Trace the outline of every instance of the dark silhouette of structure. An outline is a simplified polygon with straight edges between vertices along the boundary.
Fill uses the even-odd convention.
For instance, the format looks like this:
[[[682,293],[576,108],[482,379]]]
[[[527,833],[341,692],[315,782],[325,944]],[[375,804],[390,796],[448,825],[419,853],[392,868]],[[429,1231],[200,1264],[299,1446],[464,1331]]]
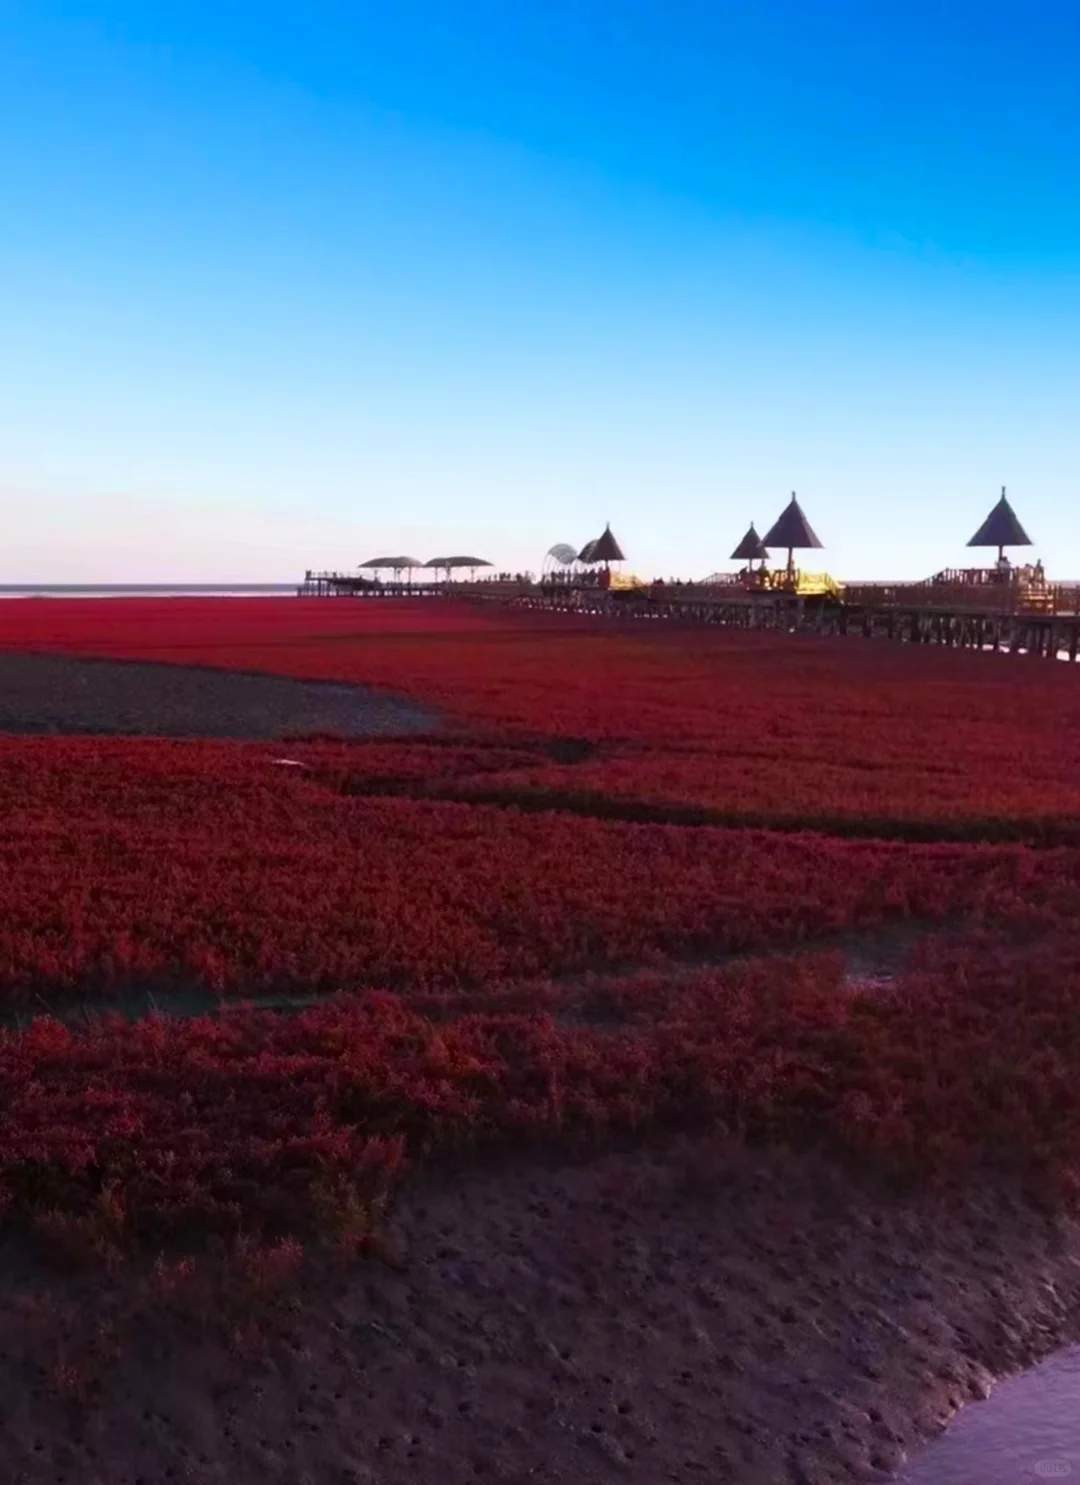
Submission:
[[[762,540],[765,548],[787,548],[787,569],[789,573],[794,573],[793,549],[820,549],[824,546],[815,533],[797,500],[795,492],[792,492],[790,502]]]
[[[973,537],[966,543],[970,547],[998,547],[998,568],[1006,567],[1008,562],[1004,550],[1006,546],[1031,546],[1032,542],[1013,510],[1006,496],[1006,488],[1002,486],[1001,496]]]
[[[469,555],[453,555],[432,558],[423,565],[427,569],[445,570],[448,580],[452,571],[459,569],[468,569],[474,573],[477,568],[494,566],[490,561]]]
[[[593,564],[602,562],[606,565],[613,561],[625,561],[625,555],[611,530],[610,523],[608,523],[603,534],[585,545],[579,554],[579,561],[589,564]]]
[[[755,561],[759,561],[764,565],[768,559],[768,552],[764,542],[756,531],[755,523],[751,522],[747,532],[731,554],[731,559],[745,561],[751,565]]]
[[[402,570],[410,573],[415,568],[420,568],[423,564],[417,559],[407,555],[396,555],[369,559],[359,564],[359,570],[387,570],[392,571],[396,582]]]

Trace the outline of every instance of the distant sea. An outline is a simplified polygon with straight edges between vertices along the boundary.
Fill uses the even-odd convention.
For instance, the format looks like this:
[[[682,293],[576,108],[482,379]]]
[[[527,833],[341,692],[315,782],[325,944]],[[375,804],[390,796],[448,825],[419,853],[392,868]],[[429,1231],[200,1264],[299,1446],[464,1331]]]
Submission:
[[[150,596],[159,597],[195,597],[226,596],[249,597],[273,597],[295,594],[297,583],[257,584],[44,584],[0,584],[0,598],[94,598]]]

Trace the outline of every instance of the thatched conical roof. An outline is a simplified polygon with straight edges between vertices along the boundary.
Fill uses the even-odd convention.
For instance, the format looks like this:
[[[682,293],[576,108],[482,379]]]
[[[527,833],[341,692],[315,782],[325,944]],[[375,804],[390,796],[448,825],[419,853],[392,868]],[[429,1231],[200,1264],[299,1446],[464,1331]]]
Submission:
[[[624,554],[619,544],[611,531],[609,523],[601,536],[586,544],[579,555],[579,560],[586,563],[621,561],[625,560]]]
[[[1021,524],[1006,497],[1005,486],[999,500],[967,545],[971,547],[998,547],[1022,545],[1032,545],[1031,540]]]
[[[795,495],[792,491],[791,500],[778,519],[762,540],[765,548],[821,548],[822,544],[813,530]]]
[[[763,560],[767,558],[768,554],[766,547],[756,530],[755,526],[752,521],[745,535],[731,554],[731,560]]]

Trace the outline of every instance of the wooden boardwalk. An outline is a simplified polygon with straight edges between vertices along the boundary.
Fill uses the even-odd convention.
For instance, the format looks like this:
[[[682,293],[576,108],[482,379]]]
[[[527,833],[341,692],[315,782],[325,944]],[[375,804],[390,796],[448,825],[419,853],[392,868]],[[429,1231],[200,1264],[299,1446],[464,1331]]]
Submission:
[[[484,598],[504,602],[535,590],[535,585],[525,580],[488,578],[473,582],[426,577],[415,581],[382,581],[353,574],[330,571],[322,572],[308,571],[303,581],[297,588],[297,597],[376,599]]]
[[[996,591],[990,586],[963,593],[931,585],[849,585],[842,600],[826,596],[804,597],[776,591],[747,591],[735,583],[654,585],[642,590],[608,591],[596,584],[534,583],[522,580],[379,582],[349,574],[308,572],[297,596],[429,600],[443,598],[507,605],[537,611],[598,616],[625,622],[667,622],[737,629],[814,633],[1016,654],[1045,658],[1080,659],[1080,587],[1052,587],[1037,609],[1026,609],[1008,589]]]
[[[829,598],[805,598],[783,593],[749,593],[731,586],[712,589],[688,584],[632,595],[563,587],[538,587],[516,601],[522,606],[541,610],[601,615],[625,621],[663,621],[748,630],[764,630],[885,639],[902,642],[1076,660],[1080,654],[1080,613],[1071,595],[1064,607],[1072,611],[1009,611],[1009,606],[976,608],[968,604],[956,605],[940,598],[932,603],[922,594],[906,599],[902,593],[883,601],[881,591],[849,590],[843,602]]]

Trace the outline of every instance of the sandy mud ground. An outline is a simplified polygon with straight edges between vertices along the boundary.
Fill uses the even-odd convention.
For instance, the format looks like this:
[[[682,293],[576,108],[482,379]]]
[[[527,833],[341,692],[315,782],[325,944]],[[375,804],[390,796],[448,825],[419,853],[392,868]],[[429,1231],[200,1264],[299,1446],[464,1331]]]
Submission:
[[[28,734],[69,733],[268,739],[317,733],[354,737],[431,731],[437,724],[433,713],[414,702],[358,686],[163,664],[75,659],[62,656],[0,653],[0,731]]]
[[[0,1355],[0,1458],[4,1481],[59,1485],[179,1481],[321,1485],[456,1485],[460,1482],[802,1482],[887,1480],[903,1458],[968,1400],[985,1395],[995,1374],[1019,1368],[1075,1334],[1080,1292],[1080,1233],[1072,1222],[1043,1215],[1002,1188],[904,1196],[816,1157],[742,1152],[699,1141],[565,1165],[533,1160],[414,1180],[393,1216],[387,1257],[325,1272],[260,1317],[225,1334],[210,1317],[136,1324],[102,1374],[100,1396],[80,1397],[78,1354],[56,1367],[56,1338],[76,1308],[82,1327],[107,1285],[85,1279],[12,1278]]]

